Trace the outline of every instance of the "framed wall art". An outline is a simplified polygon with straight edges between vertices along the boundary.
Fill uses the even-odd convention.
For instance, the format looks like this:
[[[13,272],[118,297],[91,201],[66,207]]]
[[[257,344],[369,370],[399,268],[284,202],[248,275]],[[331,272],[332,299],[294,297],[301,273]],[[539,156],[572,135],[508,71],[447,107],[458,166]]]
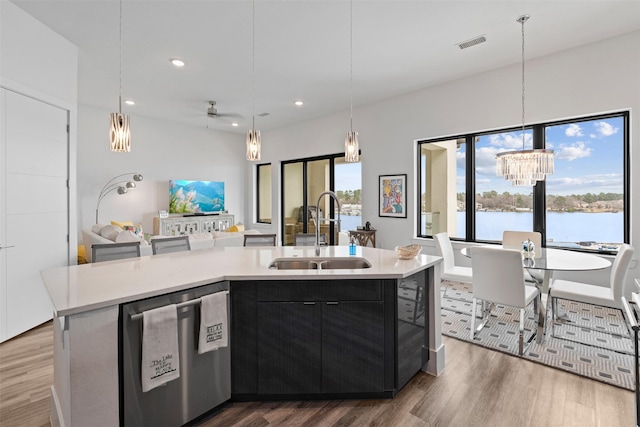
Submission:
[[[379,175],[379,217],[390,217],[405,218],[407,217],[406,208],[406,174],[400,174],[396,175]]]

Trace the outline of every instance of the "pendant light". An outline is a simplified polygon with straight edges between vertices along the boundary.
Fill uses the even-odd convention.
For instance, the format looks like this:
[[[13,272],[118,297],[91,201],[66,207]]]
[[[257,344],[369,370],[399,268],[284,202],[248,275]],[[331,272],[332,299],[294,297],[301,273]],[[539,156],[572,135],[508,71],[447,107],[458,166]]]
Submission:
[[[352,65],[353,47],[353,34],[352,1],[350,1],[350,130],[345,139],[345,162],[352,163],[359,161],[359,151],[358,132],[353,130],[353,69]]]
[[[247,132],[246,143],[246,159],[250,161],[259,161],[261,157],[261,138],[260,131],[255,129],[255,0],[253,0],[252,3],[252,128]]]
[[[131,147],[130,126],[129,116],[122,114],[122,28],[122,0],[120,0],[119,5],[119,61],[120,65],[119,74],[119,108],[117,113],[110,113],[110,150],[116,152],[130,152]]]
[[[531,186],[535,185],[537,181],[544,181],[547,174],[553,174],[554,170],[554,150],[538,149],[525,150],[525,47],[524,24],[531,17],[528,15],[524,15],[517,18],[517,22],[521,23],[522,31],[522,99],[522,134],[523,150],[498,153],[496,157],[497,161],[496,166],[497,175],[504,176],[505,180],[511,181],[514,186]]]

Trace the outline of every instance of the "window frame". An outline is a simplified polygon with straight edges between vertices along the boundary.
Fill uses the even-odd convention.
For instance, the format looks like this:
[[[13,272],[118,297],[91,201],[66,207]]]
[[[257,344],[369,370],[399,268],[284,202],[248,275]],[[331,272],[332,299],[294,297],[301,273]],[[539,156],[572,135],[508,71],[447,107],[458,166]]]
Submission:
[[[611,112],[550,121],[526,125],[524,129],[533,132],[533,146],[536,150],[545,148],[545,131],[548,127],[608,119],[613,118],[622,118],[623,122],[622,130],[623,156],[622,162],[623,184],[623,243],[630,243],[631,200],[630,151],[630,110],[625,110]],[[422,216],[422,145],[426,144],[457,139],[464,139],[466,147],[465,166],[465,203],[467,207],[471,206],[475,207],[476,189],[475,167],[476,139],[481,136],[522,130],[522,126],[502,128],[458,134],[435,138],[418,140],[416,145],[417,149],[416,206],[416,238],[430,238],[434,237],[422,234],[421,220]],[[543,246],[546,246],[546,181],[540,181],[532,188],[533,198],[533,231],[538,231],[542,233]],[[493,241],[475,239],[476,231],[476,208],[465,210],[465,238],[450,237],[453,240],[480,243],[497,243]],[[615,252],[604,250],[597,250],[582,248],[571,248],[549,245],[554,248],[604,254],[615,254]]]

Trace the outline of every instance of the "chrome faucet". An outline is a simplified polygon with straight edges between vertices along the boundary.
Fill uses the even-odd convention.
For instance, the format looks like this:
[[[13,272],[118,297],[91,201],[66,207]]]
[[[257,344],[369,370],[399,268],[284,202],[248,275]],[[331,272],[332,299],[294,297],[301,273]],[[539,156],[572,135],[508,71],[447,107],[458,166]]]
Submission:
[[[338,234],[340,231],[340,224],[341,220],[340,211],[340,204],[336,195],[333,191],[325,191],[319,195],[318,200],[316,206],[316,219],[315,242],[315,252],[317,256],[320,255],[320,244],[319,240],[320,230],[320,221],[335,222],[337,223],[337,228]],[[323,196],[328,195],[334,199],[337,205],[338,211],[338,219],[324,218],[321,219],[319,214],[320,210],[320,202]]]

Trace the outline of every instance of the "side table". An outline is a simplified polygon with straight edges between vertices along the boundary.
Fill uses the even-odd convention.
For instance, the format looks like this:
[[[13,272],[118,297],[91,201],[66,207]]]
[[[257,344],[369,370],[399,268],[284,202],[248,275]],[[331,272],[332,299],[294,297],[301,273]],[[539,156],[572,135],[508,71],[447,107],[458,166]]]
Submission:
[[[358,245],[363,246],[367,246],[369,241],[374,248],[376,247],[376,230],[349,230],[349,236],[355,238],[358,243]]]

